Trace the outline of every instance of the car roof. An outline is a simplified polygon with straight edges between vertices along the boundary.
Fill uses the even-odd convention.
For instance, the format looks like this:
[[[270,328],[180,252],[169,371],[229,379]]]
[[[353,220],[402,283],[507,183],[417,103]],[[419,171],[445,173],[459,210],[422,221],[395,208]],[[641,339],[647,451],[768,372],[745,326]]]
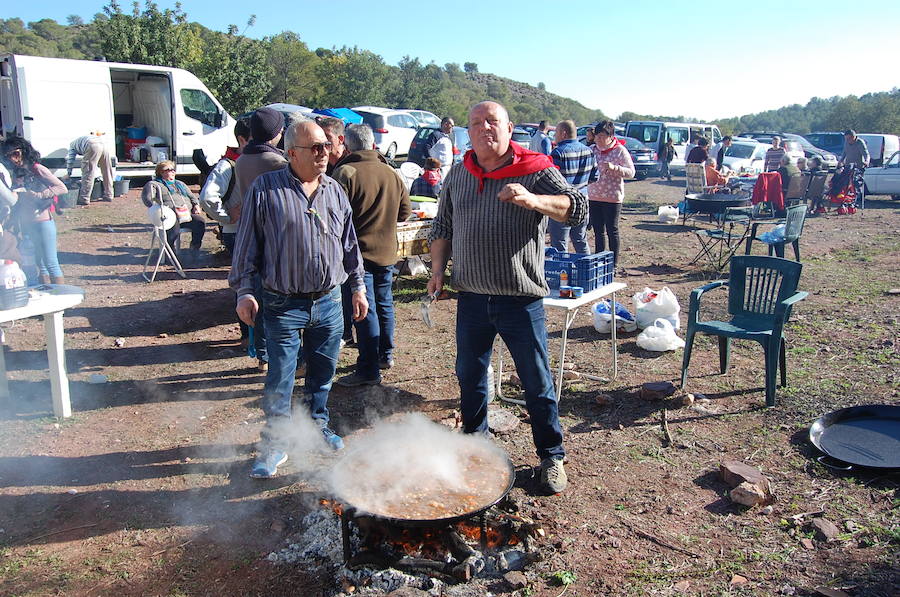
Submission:
[[[408,110],[396,109],[391,109],[382,107],[372,106],[358,106],[351,108],[354,111],[361,112],[367,112],[382,115],[395,114],[399,113],[404,114],[408,114]]]

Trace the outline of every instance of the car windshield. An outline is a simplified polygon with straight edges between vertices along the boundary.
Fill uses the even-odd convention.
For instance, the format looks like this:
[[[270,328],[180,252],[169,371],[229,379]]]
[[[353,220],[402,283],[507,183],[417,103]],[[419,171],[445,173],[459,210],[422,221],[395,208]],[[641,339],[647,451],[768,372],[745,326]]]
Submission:
[[[630,151],[634,151],[638,150],[647,149],[645,145],[636,139],[628,137],[624,139],[626,148]]]
[[[726,148],[724,156],[729,157],[733,157],[741,159],[745,159],[750,158],[754,150],[758,146],[754,144],[743,144],[734,143],[730,147]]]
[[[659,136],[660,126],[655,124],[651,125],[629,125],[627,131],[627,136],[635,139],[643,143],[657,143]]]
[[[808,140],[818,147],[829,146],[841,146],[843,142],[843,136],[839,133],[811,133],[806,136]]]
[[[529,144],[531,140],[530,134],[526,131],[519,129],[521,130],[514,130],[512,134],[512,140],[518,143],[523,144]]]
[[[471,148],[470,144],[470,140],[468,132],[465,128],[454,128],[454,132],[455,144],[458,149],[463,152]]]

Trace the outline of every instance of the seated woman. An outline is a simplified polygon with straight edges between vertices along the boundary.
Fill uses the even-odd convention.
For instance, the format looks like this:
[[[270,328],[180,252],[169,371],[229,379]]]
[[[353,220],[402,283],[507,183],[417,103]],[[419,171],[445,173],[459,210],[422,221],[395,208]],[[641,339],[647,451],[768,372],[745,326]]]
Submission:
[[[192,258],[197,258],[205,231],[205,223],[197,197],[190,191],[184,183],[175,179],[175,163],[165,159],[156,165],[156,176],[143,187],[142,198],[143,203],[148,207],[159,204],[169,207],[179,215],[179,219],[173,227],[166,232],[167,239],[174,252],[178,255],[181,226],[189,227],[192,233],[190,246]]]
[[[410,195],[415,196],[420,196],[437,198],[439,194],[442,182],[441,177],[441,169],[442,165],[439,159],[429,157],[425,161],[425,172],[413,182],[410,188]]]
[[[63,183],[39,162],[41,156],[27,140],[21,137],[10,136],[3,142],[2,155],[11,175],[11,190],[14,195],[15,207],[10,215],[10,227],[17,231],[20,253],[33,253],[36,269],[26,262],[24,269],[30,285],[41,283],[65,284],[57,253],[57,230],[54,218],[56,197],[68,191]],[[12,199],[12,195],[7,195],[7,203]]]
[[[706,178],[707,186],[724,187],[728,182],[729,178],[730,177],[719,172],[716,168],[716,162],[715,158],[708,158],[705,163]]]

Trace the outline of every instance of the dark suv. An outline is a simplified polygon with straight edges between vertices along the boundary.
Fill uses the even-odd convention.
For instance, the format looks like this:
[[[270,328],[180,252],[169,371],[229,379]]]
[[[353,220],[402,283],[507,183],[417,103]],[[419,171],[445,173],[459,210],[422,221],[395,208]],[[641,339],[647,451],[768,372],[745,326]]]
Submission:
[[[772,136],[779,136],[785,143],[786,147],[789,151],[793,147],[802,152],[808,158],[817,156],[822,160],[823,164],[826,168],[834,168],[837,164],[837,159],[834,153],[830,152],[815,145],[806,138],[797,134],[774,132],[749,132],[740,134],[740,137],[752,138],[763,143],[771,143]]]
[[[427,156],[424,149],[429,137],[436,131],[440,130],[440,126],[423,126],[419,127],[411,143],[407,157],[407,161],[413,162],[420,166],[424,167]],[[471,148],[470,141],[467,129],[463,127],[453,126],[454,146],[454,164],[462,160],[465,151]]]

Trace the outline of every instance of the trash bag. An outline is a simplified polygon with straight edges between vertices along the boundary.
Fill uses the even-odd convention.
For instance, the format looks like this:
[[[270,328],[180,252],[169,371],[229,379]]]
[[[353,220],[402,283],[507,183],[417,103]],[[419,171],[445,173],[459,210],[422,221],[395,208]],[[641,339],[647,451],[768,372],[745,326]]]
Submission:
[[[784,242],[785,236],[785,224],[780,224],[765,232],[759,236],[759,240],[767,244],[775,244]]]
[[[679,216],[679,211],[678,207],[669,205],[663,205],[658,208],[658,221],[664,223],[676,223]]]
[[[611,333],[611,324],[612,316],[610,313],[610,305],[608,300],[604,300],[595,304],[592,308],[593,319],[595,328],[599,333],[606,334]],[[621,303],[615,302],[615,314],[617,329],[627,332],[632,332],[636,330],[637,326],[633,316]]]
[[[646,350],[660,352],[678,349],[685,347],[685,341],[677,336],[672,325],[667,319],[657,318],[652,325],[643,330],[638,336],[636,340],[637,345]]]
[[[633,297],[633,302],[637,326],[642,329],[652,325],[657,318],[663,318],[669,321],[674,329],[680,329],[680,320],[679,316],[680,306],[674,294],[667,286],[657,292],[646,286],[641,292],[636,293]]]

